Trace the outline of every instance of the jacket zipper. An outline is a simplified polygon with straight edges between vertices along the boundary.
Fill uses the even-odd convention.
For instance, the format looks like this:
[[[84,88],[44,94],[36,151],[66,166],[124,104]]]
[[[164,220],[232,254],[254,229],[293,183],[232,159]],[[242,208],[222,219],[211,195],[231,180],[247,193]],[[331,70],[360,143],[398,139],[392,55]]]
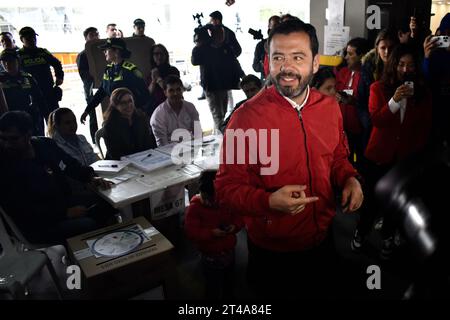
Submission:
[[[310,166],[309,155],[307,147],[307,136],[301,112],[301,110],[297,110],[298,117],[304,134],[304,142],[306,154],[307,167],[308,171],[310,189],[311,195],[313,191],[312,179],[312,175]],[[316,230],[319,231],[319,227],[317,222],[315,206],[315,203],[312,203],[313,209],[313,217],[314,223],[316,227]]]

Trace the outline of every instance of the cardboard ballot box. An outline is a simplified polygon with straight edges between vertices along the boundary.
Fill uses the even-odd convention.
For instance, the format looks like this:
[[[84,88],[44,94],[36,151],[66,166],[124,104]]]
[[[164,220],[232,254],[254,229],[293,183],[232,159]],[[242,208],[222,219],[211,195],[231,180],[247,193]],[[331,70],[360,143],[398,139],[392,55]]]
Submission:
[[[81,289],[86,293],[87,297],[95,299],[116,298],[128,298],[163,284],[166,297],[170,296],[170,292],[176,284],[175,265],[173,254],[173,245],[143,217],[138,217],[128,222],[111,226],[68,239],[69,251],[74,261],[80,266],[82,273]]]

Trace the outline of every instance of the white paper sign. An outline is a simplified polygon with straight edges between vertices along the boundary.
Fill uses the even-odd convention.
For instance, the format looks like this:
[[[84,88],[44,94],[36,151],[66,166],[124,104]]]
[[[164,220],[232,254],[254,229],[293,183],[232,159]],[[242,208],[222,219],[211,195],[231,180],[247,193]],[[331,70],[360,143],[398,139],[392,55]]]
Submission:
[[[154,193],[150,196],[150,202],[151,214],[152,220],[156,220],[164,218],[185,211],[185,196],[184,185],[176,185],[165,190]]]
[[[345,0],[328,0],[328,10],[327,15],[328,25],[344,26],[344,16]]]
[[[349,40],[350,27],[338,27],[325,25],[324,28],[324,55],[340,56]]]

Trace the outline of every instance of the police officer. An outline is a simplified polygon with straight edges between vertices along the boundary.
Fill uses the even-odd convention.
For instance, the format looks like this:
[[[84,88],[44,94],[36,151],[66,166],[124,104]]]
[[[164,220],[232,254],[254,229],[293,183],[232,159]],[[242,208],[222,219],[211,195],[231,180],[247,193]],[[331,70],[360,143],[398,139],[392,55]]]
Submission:
[[[62,67],[61,62],[47,50],[36,46],[36,37],[37,35],[33,28],[29,27],[24,27],[19,32],[20,39],[23,43],[23,48],[19,49],[19,53],[21,66],[24,71],[30,73],[36,80],[45,98],[48,108],[47,110],[41,110],[41,112],[47,122],[49,113],[59,107],[58,102],[57,92],[61,92],[59,88],[55,90],[54,85],[59,86],[63,83],[64,73]],[[56,78],[54,82],[50,67],[53,67]]]
[[[24,111],[31,115],[33,120],[35,129],[33,135],[44,136],[44,124],[41,112],[48,109],[43,96],[35,79],[28,73],[19,70],[19,56],[16,50],[12,49],[5,49],[0,55],[0,59],[5,71],[0,72],[0,86],[4,93],[8,107],[10,111],[16,111],[14,110]]]
[[[141,72],[136,65],[129,61],[125,60],[131,56],[131,52],[127,48],[125,41],[119,38],[111,38],[106,40],[105,44],[98,48],[104,50],[106,60],[108,64],[103,75],[103,78],[99,89],[88,104],[80,119],[81,123],[85,122],[87,115],[97,107],[105,97],[109,97],[116,88],[124,87],[132,91],[137,107],[140,108],[150,116],[153,111],[149,109],[151,98]]]
[[[0,43],[2,48],[5,49],[11,49],[18,50],[18,48],[15,44],[14,38],[10,32],[1,32],[0,35]],[[4,71],[4,70],[1,64],[0,65],[0,72]]]

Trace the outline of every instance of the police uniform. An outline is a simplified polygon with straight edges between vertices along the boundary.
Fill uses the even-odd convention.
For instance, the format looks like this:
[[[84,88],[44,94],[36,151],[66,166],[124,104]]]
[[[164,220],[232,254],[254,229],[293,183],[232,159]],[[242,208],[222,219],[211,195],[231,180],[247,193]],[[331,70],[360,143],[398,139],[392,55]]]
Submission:
[[[9,111],[24,111],[28,113],[32,116],[35,128],[34,135],[44,136],[44,127],[43,118],[41,114],[42,110],[46,110],[48,109],[46,105],[45,100],[34,78],[28,73],[22,71],[21,70],[17,76],[13,76],[5,71],[0,73],[0,87],[3,91],[7,102]]]
[[[50,112],[51,112],[59,107],[57,99],[53,88],[54,84],[54,80],[51,71],[50,66],[52,66],[54,70],[56,78],[63,80],[64,74],[61,62],[47,50],[43,48],[24,48],[19,49],[20,63],[23,71],[30,73],[36,80],[46,100],[48,108],[42,115],[47,119]]]
[[[130,90],[133,94],[136,106],[146,112],[150,116],[153,110],[149,110],[149,108],[151,97],[141,72],[134,63],[125,60],[120,64],[108,64],[103,75],[101,86],[85,110],[85,114],[89,113],[97,107],[105,97],[109,97],[115,89],[124,87]]]

